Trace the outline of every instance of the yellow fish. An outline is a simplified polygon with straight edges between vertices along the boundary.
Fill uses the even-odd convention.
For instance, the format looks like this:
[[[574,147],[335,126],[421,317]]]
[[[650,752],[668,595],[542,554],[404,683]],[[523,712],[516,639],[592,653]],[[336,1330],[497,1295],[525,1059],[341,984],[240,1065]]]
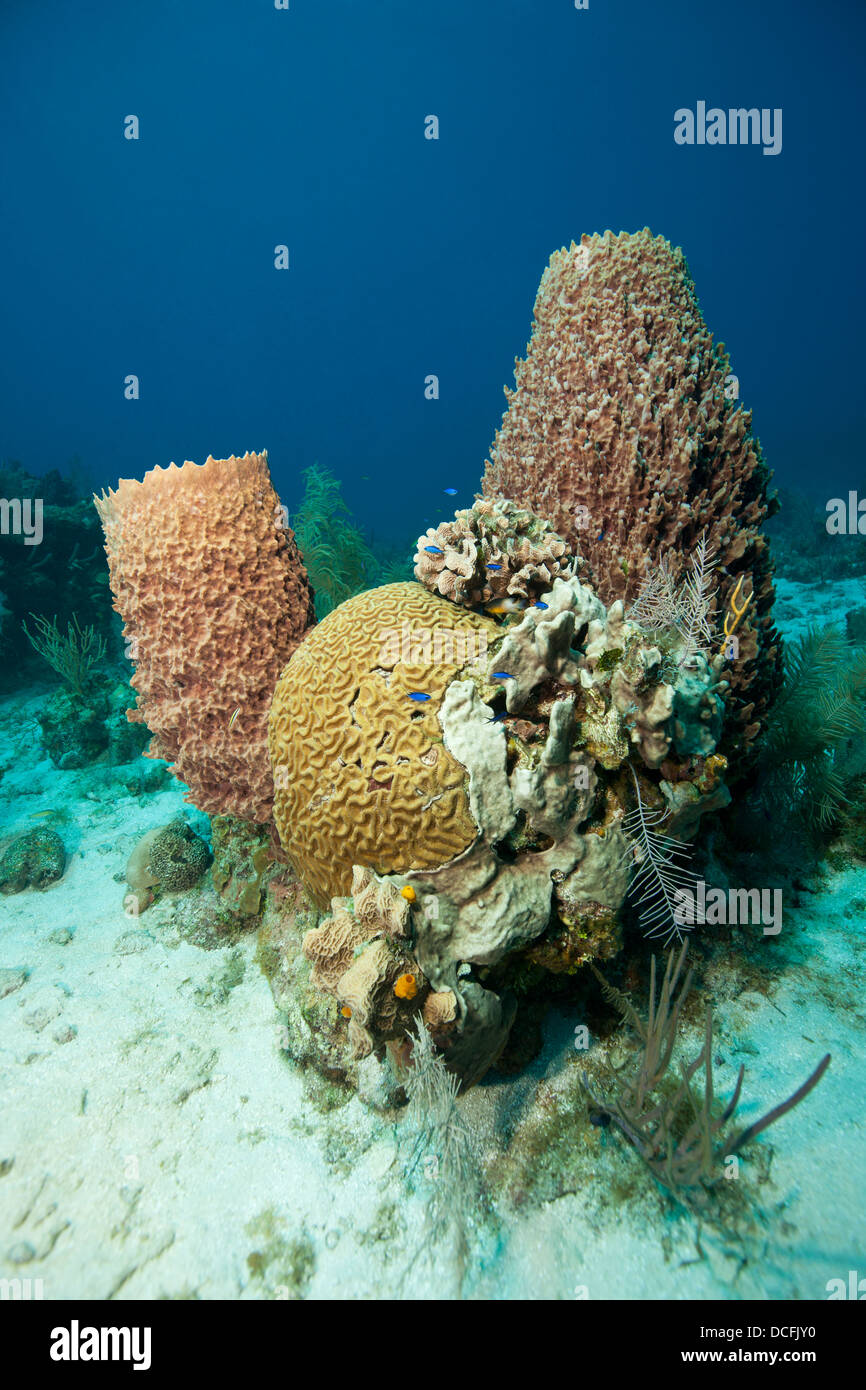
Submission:
[[[484,612],[495,616],[521,612],[527,607],[526,599],[508,596],[494,601],[484,606]]]

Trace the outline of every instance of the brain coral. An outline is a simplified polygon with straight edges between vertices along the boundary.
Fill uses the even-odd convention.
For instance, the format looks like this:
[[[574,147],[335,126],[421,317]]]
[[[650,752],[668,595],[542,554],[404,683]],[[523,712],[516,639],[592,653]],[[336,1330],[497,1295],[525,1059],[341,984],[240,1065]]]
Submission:
[[[312,594],[292,532],[287,527],[269,476],[266,454],[244,456],[149,470],[142,482],[121,479],[117,489],[94,499],[104,527],[115,609],[122,615],[136,670],[131,683],[138,693],[137,709],[128,713],[129,720],[146,724],[153,736],[148,755],[174,762],[173,772],[190,788],[189,800],[208,813],[231,813],[251,821],[268,821],[272,808],[272,787],[266,743],[267,715],[276,679],[313,618]]]
[[[719,617],[741,573],[755,597],[738,633],[741,652],[731,671],[732,747],[753,739],[780,673],[781,647],[770,615],[774,598],[770,554],[759,527],[774,508],[767,490],[769,474],[751,429],[751,415],[729,396],[729,358],[705,326],[683,252],[647,229],[635,234],[588,236],[553,255],[540,283],[526,359],[516,361],[516,386],[492,448],[483,483],[484,495],[507,497],[545,517],[584,558],[583,576],[605,601],[634,598],[648,563],[667,551],[676,579],[704,529],[719,561]]]
[[[345,601],[307,634],[277,683],[270,717],[269,744],[274,776],[274,816],[284,849],[321,907],[350,891],[353,864],[383,873],[431,867],[445,863],[470,845],[476,834],[464,788],[465,770],[445,749],[437,715],[449,682],[501,632],[491,620],[460,609],[412,582],[387,585]]]

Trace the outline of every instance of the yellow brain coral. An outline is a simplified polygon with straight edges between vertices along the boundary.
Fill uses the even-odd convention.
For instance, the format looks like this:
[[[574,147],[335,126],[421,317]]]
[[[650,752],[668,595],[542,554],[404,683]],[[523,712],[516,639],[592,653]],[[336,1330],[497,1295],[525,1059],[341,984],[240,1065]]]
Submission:
[[[270,714],[269,746],[274,778],[274,815],[281,841],[293,865],[323,908],[332,897],[350,893],[353,865],[367,866],[382,874],[437,867],[471,845],[478,832],[470,814],[463,767],[445,750],[437,714],[449,683],[502,632],[491,620],[457,607],[414,583],[396,583],[372,590],[344,602],[310,631],[284,670],[276,688]]]

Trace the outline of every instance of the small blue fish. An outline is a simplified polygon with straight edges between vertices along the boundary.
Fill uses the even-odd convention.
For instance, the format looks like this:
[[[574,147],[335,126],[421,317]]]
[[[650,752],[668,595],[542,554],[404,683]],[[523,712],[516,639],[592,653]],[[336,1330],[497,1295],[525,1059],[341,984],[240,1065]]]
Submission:
[[[502,722],[508,717],[506,712],[501,712],[490,719],[488,722],[497,723],[497,724]]]
[[[535,602],[534,607],[541,610],[546,610],[549,606],[541,600]]]
[[[445,551],[433,545],[429,545],[424,547],[425,552],[435,555],[443,555]]]
[[[488,570],[499,571],[502,569],[502,565],[495,563],[489,563],[485,566]]]
[[[605,534],[605,530],[603,529],[598,535],[596,538],[597,541],[601,539],[604,535]]]
[[[512,673],[501,671],[493,672],[491,678],[495,680],[506,679],[515,679]]]
[[[446,495],[452,496],[457,495],[458,490],[455,488],[445,488],[444,491]]]
[[[420,692],[410,692],[407,697],[413,701],[418,703],[427,701],[431,698],[428,694]]]

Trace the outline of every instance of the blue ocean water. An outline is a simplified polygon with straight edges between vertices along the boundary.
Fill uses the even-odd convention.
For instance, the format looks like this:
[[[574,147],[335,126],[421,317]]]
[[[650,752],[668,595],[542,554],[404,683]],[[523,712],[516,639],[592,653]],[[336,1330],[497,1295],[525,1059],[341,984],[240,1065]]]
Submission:
[[[717,13],[681,1],[90,5],[47,13],[11,0],[0,15],[4,62],[0,308],[0,1280],[13,1297],[106,1299],[826,1299],[864,1274],[862,932],[866,915],[866,478],[860,353],[864,293],[855,229],[864,221],[857,165],[864,13],[838,0],[820,6],[734,1]],[[225,803],[196,804],[168,760],[144,756],[151,733],[125,718],[155,681],[170,708],[198,682],[206,709],[213,662],[243,649],[251,618],[215,654],[192,606],[228,613],[242,587],[228,543],[220,592],[189,599],[185,615],[202,644],[183,679],[167,654],[161,668],[126,611],[135,582],[109,582],[104,534],[90,496],[155,468],[267,450],[280,531],[289,520],[316,590],[321,620],[357,593],[412,578],[419,550],[448,569],[448,544],[436,527],[473,505],[549,256],[583,234],[649,229],[683,248],[704,319],[731,359],[738,399],[761,442],[781,507],[763,529],[770,538],[777,583],[773,617],[789,656],[775,672],[756,755],[721,741],[689,750],[702,760],[724,746],[730,763],[732,804],[706,816],[697,842],[700,866],[725,893],[757,887],[783,903],[778,934],[769,918],[707,922],[690,944],[693,990],[682,1010],[682,1057],[713,1053],[717,1094],[727,1097],[744,1065],[741,1128],[794,1095],[828,1053],[833,1060],[813,1089],[744,1153],[719,1150],[717,1184],[666,1185],[623,1111],[617,1119],[611,1078],[640,1048],[598,981],[562,957],[540,986],[538,960],[527,955],[499,992],[519,1000],[518,1022],[496,1064],[457,1098],[434,1055],[412,1071],[407,1032],[389,1037],[356,1065],[346,1049],[364,1010],[309,983],[304,934],[322,928],[328,906],[309,899],[303,834],[292,847],[271,816],[231,815],[247,771],[231,761],[249,710],[242,696],[214,705],[213,738]],[[452,976],[428,979],[389,928],[377,938],[394,956],[384,990],[390,1010],[432,995],[498,989],[500,960],[467,948]],[[463,602],[494,639],[560,612],[550,573],[527,597],[494,586],[514,556],[489,548],[490,587]],[[622,947],[597,965],[643,1020],[651,1004],[650,958],[663,947],[626,910]],[[479,685],[508,775],[539,770],[540,737],[528,734],[507,683],[524,677],[503,663],[502,691]],[[402,653],[412,720],[439,717],[434,673]],[[393,882],[389,910],[421,932],[425,885]],[[688,1097],[660,1079],[675,1142],[686,1142]],[[344,654],[310,709],[320,711],[352,665],[355,627],[347,623]],[[147,582],[172,610],[156,531]],[[445,733],[449,755],[468,768],[489,731],[460,742]],[[755,109],[748,143],[734,140],[731,110]],[[521,860],[527,843],[502,835],[500,867]],[[412,872],[439,867],[420,831]],[[181,509],[165,525],[165,555],[185,526]],[[391,789],[376,761],[365,792]],[[631,784],[606,781],[620,811]],[[418,1117],[442,1110],[438,1137]],[[418,790],[425,814],[442,789]],[[564,918],[544,938],[561,950]],[[361,934],[343,964],[366,955]]]

